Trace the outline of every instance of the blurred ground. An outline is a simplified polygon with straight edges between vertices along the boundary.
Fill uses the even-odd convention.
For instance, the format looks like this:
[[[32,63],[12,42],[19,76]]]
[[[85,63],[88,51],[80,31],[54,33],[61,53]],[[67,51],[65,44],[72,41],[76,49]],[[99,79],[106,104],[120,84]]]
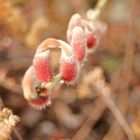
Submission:
[[[85,139],[80,140],[127,140],[127,137],[117,121],[110,111],[98,97],[97,98],[91,86],[86,87],[83,81],[95,67],[99,66],[103,69],[106,80],[110,86],[112,91],[112,98],[122,113],[132,129],[135,135],[137,140],[140,140],[140,57],[140,0],[118,0],[116,1],[110,0],[107,4],[101,17],[102,20],[108,24],[108,28],[105,36],[101,40],[100,44],[96,52],[89,55],[80,75],[79,82],[74,86],[69,86],[65,85],[57,91],[57,97],[53,101],[52,107],[42,111],[38,111],[28,105],[22,94],[21,81],[26,70],[30,66],[36,48],[43,40],[49,37],[59,38],[65,40],[65,36],[69,19],[73,13],[78,12],[85,16],[87,9],[92,8],[95,6],[96,1],[90,0],[71,0],[45,0],[47,1],[39,0],[0,0],[0,94],[5,106],[13,110],[14,114],[18,115],[21,119],[16,128],[17,131],[23,140],[63,140],[70,139],[77,134],[78,130],[83,126],[90,117],[92,118],[90,124],[85,127],[85,129],[91,128]],[[14,132],[12,135],[13,140],[17,140],[17,138]],[[53,61],[57,60],[58,56],[54,54]],[[54,63],[56,70],[59,65]]]

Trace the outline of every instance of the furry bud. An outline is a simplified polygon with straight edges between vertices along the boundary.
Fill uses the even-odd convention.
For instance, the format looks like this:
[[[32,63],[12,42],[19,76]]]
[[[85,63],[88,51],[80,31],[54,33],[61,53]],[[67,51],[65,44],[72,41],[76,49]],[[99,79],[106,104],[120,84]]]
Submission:
[[[38,82],[36,78],[35,72],[34,71],[34,67],[32,66],[30,67],[29,67],[24,76],[22,83],[23,90],[25,99],[34,107],[38,109],[42,109],[43,108],[47,106],[45,105],[48,105],[50,101],[49,100],[49,96],[41,96],[40,95],[42,91],[39,93],[36,89],[38,83],[36,82]],[[42,92],[47,92],[46,90]],[[44,94],[46,95],[46,93]]]
[[[77,80],[79,73],[79,66],[77,61],[74,56],[69,56],[71,57],[66,56],[63,54],[62,53],[61,60],[61,70],[62,80],[64,80],[64,82],[71,84],[75,82]]]
[[[86,39],[84,30],[80,27],[76,26],[72,31],[72,33],[71,46],[73,47],[74,51],[75,54],[79,62],[82,62],[84,59],[86,55]]]
[[[94,48],[96,45],[97,40],[96,36],[92,33],[88,33],[90,34],[87,34],[87,48],[90,49]]]
[[[72,31],[75,26],[81,26],[81,19],[82,19],[80,15],[78,14],[74,14],[71,18],[69,22],[67,33],[67,39],[69,43],[71,40]]]
[[[36,99],[33,99],[28,101],[31,106],[37,109],[42,110],[40,109],[45,109],[46,106],[50,105],[50,101],[49,96],[41,97],[41,96]]]
[[[50,54],[49,50],[44,52],[38,53],[36,54],[34,58],[33,63],[35,70],[38,80],[40,80],[42,82],[49,82],[52,78],[53,74],[52,69],[50,62]]]

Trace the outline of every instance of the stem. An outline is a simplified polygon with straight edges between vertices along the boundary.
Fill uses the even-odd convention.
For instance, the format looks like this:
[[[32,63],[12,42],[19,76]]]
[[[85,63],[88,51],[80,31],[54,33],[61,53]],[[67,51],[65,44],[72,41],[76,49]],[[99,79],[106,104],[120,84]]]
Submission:
[[[106,105],[111,111],[123,129],[125,133],[126,133],[129,140],[135,140],[135,136],[134,136],[133,132],[129,126],[127,122],[123,116],[120,111],[110,97],[111,93],[111,89],[109,85],[106,83],[105,78],[103,74],[103,70],[100,68],[98,67],[93,69],[95,70],[93,71],[86,76],[87,79],[88,77],[88,81],[85,81],[89,84],[87,85],[92,85],[93,87],[93,89],[98,97],[103,100]]]
[[[91,107],[95,109],[91,109],[93,110],[89,112],[89,116],[88,117],[85,121],[80,128],[73,137],[72,140],[78,140],[85,139],[87,135],[88,135],[92,128],[99,119],[103,113],[106,108],[106,106],[100,99],[96,101],[96,103]]]
[[[97,19],[98,21],[98,19],[103,11],[106,4],[108,0],[98,0],[98,1],[95,7],[94,8],[94,9],[87,11],[87,16],[90,20],[95,22]]]
[[[18,140],[23,140],[20,134],[17,130],[18,129],[14,128],[13,131],[16,136]]]
[[[57,74],[59,75],[56,75],[52,81],[52,88],[56,86],[59,82],[60,84],[60,82],[62,79],[62,78],[61,74]]]
[[[95,20],[99,17],[103,10],[108,0],[98,0],[98,1],[94,9],[96,14],[95,19],[92,20]]]
[[[106,85],[103,85],[99,82],[98,81],[95,85],[96,89],[98,92],[97,96],[102,99],[111,111],[124,130],[127,135],[129,140],[135,140],[135,138],[132,131],[124,118],[121,113],[112,100],[111,100],[109,95],[112,94],[107,91],[111,91],[105,88],[107,87],[101,87],[101,85],[104,86]]]
[[[52,90],[57,84],[59,84],[62,79],[62,78],[61,74],[59,74],[55,76],[51,82],[47,83],[44,83],[40,86],[43,88],[47,89],[49,92],[50,94]]]

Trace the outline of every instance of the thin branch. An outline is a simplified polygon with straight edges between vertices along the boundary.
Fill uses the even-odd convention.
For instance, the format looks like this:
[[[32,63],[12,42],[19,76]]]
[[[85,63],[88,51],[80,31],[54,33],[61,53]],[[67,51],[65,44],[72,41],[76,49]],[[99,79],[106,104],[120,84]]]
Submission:
[[[93,85],[97,93],[97,96],[103,100],[107,106],[111,111],[117,120],[120,124],[127,135],[129,140],[135,140],[135,137],[131,129],[126,121],[119,110],[111,99],[110,97],[111,93],[111,89],[110,88],[105,81],[102,70],[98,68],[97,67],[94,71],[93,75],[96,75],[96,77],[94,77],[95,79],[94,78],[95,82],[94,80]]]
[[[98,0],[98,1],[94,9],[96,11],[97,11],[98,14],[97,14],[96,18],[98,18],[102,12],[108,0]]]
[[[92,20],[94,21],[98,19],[101,15],[108,0],[98,0],[98,1],[94,9],[90,11],[92,12],[88,14],[88,12],[91,10],[87,11],[87,15],[90,15],[88,17]]]
[[[18,140],[23,140],[21,136],[17,130],[18,129],[14,128],[13,131]]]
[[[92,128],[101,116],[103,113],[106,107],[104,103],[100,100],[99,100],[94,104],[94,108],[86,120],[81,127],[73,137],[72,140],[78,140],[85,139],[87,135],[88,135]]]

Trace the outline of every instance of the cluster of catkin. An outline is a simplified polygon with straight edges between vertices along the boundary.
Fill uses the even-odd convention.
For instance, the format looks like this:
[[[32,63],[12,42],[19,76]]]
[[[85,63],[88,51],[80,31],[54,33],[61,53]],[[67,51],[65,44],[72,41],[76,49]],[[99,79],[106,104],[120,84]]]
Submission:
[[[58,39],[52,38],[47,39],[40,44],[37,49],[33,59],[33,64],[29,67],[24,76],[22,84],[23,86],[23,90],[25,99],[34,107],[38,109],[42,109],[44,108],[51,103],[51,95],[52,91],[56,86],[58,84],[63,81],[63,83],[72,84],[76,82],[78,78],[78,76],[80,72],[81,66],[86,58],[86,57],[89,52],[93,52],[98,45],[100,38],[104,31],[104,28],[101,23],[97,23],[93,24],[91,21],[84,19],[78,14],[74,14],[71,18],[68,26],[67,33],[67,42]],[[58,74],[59,75],[54,76],[53,71],[53,69],[51,65],[50,57],[51,49],[53,49],[54,48],[58,48],[61,50],[60,63],[60,70]]]

